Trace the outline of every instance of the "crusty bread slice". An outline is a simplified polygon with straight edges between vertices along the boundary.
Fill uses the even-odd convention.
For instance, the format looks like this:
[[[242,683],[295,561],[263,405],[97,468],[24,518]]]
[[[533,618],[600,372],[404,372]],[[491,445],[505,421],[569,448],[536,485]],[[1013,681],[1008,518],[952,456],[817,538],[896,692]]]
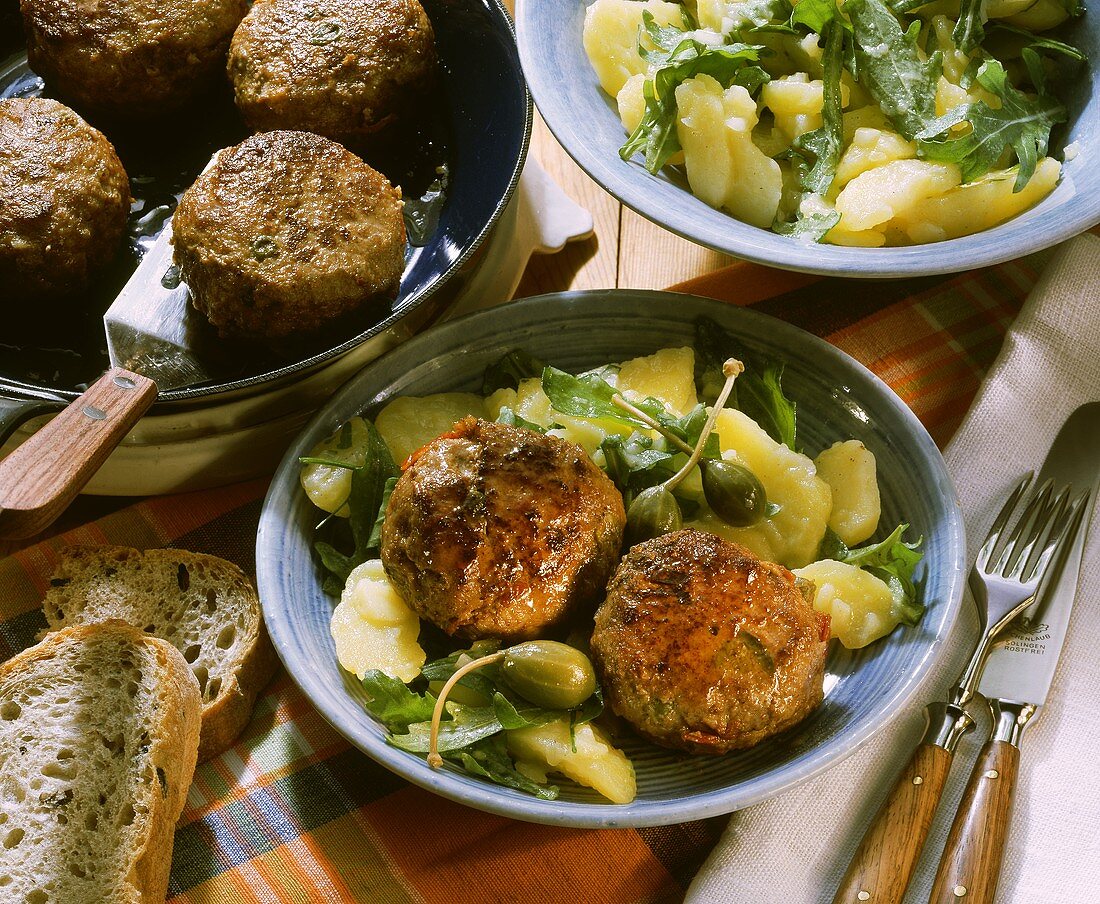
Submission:
[[[0,900],[36,904],[151,904],[166,899],[175,824],[181,814],[195,767],[200,725],[200,696],[196,680],[180,654],[171,645],[119,621],[59,630],[0,666]]]
[[[51,629],[118,618],[171,643],[182,653],[198,680],[203,702],[200,763],[228,748],[251,719],[256,696],[273,674],[277,659],[264,627],[259,601],[246,575],[232,563],[213,556],[172,549],[139,550],[114,546],[89,546],[64,549],[42,607]]]

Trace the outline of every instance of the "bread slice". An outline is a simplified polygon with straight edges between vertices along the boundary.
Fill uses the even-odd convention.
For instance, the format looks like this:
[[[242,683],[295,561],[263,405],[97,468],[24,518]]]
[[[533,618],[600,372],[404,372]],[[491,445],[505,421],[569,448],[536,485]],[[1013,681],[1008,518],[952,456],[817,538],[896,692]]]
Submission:
[[[57,631],[0,666],[0,900],[36,904],[149,904],[164,901],[168,884],[175,824],[181,814],[196,763],[201,707],[198,685],[185,660],[171,645],[118,621]]]
[[[228,748],[251,719],[255,698],[274,673],[277,659],[264,627],[259,601],[247,576],[234,564],[213,556],[172,549],[139,550],[115,546],[89,546],[64,549],[42,607],[51,629],[118,618],[171,643],[182,653],[198,680],[203,704],[199,759],[200,763]]]

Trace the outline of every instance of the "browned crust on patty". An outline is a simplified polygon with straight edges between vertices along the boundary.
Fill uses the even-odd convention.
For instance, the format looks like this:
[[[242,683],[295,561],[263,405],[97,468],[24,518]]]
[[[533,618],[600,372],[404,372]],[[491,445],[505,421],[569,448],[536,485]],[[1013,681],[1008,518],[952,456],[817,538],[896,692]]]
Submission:
[[[383,526],[381,556],[389,577],[411,608],[447,633],[467,638],[498,637],[511,640],[540,636],[598,597],[618,558],[625,521],[622,499],[612,482],[577,445],[558,438],[470,417],[458,423],[453,431],[425,445],[399,479],[392,494]]]
[[[251,127],[258,130],[284,128],[309,130],[341,141],[374,133],[399,117],[411,97],[429,85],[436,61],[432,25],[418,0],[258,0],[233,36],[227,67],[239,108]]]
[[[0,100],[0,295],[7,301],[47,298],[84,288],[97,270],[115,258],[125,227],[131,201],[127,175],[110,141],[73,111],[53,99],[29,98]]]
[[[823,675],[829,623],[805,600],[788,569],[759,559],[743,547],[699,530],[681,530],[634,546],[621,562],[608,587],[607,597],[597,613],[591,649],[610,706],[642,735],[661,745],[691,752],[721,753],[755,744],[798,723],[817,707],[823,698]]]
[[[278,338],[312,331],[357,308],[374,296],[396,294],[404,266],[405,233],[400,192],[381,174],[336,143],[309,133],[281,131],[255,135],[239,145],[220,152],[212,166],[183,194],[173,220],[175,261],[192,294],[194,304],[222,334],[256,338]]]
[[[225,60],[231,36],[247,10],[247,0],[205,0],[201,3],[177,0],[20,0],[30,65],[50,86],[84,109],[124,117],[153,115],[184,103],[216,82]]]

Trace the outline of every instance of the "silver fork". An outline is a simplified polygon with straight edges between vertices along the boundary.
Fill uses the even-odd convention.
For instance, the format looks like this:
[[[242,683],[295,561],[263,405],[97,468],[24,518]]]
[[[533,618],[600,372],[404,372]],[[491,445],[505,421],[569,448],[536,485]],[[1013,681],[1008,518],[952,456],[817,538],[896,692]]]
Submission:
[[[835,896],[833,904],[901,904],[927,836],[959,741],[975,724],[964,707],[973,699],[986,661],[998,634],[1021,612],[1031,604],[1074,518],[1068,485],[1057,492],[1049,480],[1022,505],[1035,476],[1030,473],[1021,480],[998,515],[970,573],[969,583],[978,611],[982,635],[971,658],[946,702],[935,702],[926,706],[927,730],[894,787],[865,834]],[[1021,507],[1023,511],[1007,538],[1008,526]]]

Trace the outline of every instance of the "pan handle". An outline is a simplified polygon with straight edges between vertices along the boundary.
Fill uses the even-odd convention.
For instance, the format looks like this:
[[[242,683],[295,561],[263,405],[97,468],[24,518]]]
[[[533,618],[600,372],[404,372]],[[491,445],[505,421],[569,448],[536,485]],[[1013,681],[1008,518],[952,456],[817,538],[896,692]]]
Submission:
[[[157,391],[155,382],[122,368],[113,368],[101,377],[84,393],[0,462],[0,539],[18,539],[35,535],[50,525],[70,503],[154,401]]]
[[[49,401],[41,399],[17,399],[0,397],[0,446],[2,446],[15,431],[27,421],[38,416],[62,410],[68,404],[63,401]]]

